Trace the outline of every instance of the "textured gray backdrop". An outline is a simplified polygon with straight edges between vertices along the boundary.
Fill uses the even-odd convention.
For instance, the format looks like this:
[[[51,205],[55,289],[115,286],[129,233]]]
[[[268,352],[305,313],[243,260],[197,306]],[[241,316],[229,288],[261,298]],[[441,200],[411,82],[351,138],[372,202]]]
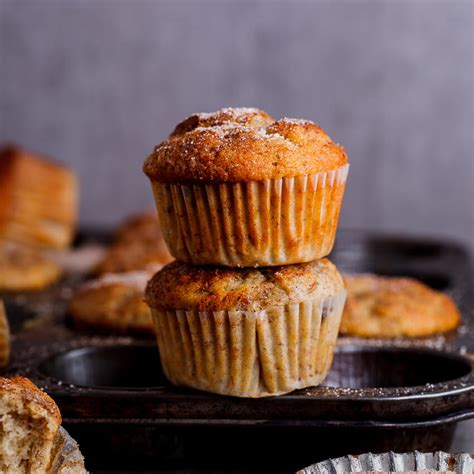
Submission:
[[[195,111],[210,111],[227,105],[259,106],[277,117],[286,115],[314,119],[347,149],[352,163],[341,225],[449,236],[474,244],[474,133],[473,2],[469,1],[238,1],[0,0],[0,140],[11,140],[64,161],[77,169],[82,183],[81,220],[88,224],[110,224],[129,212],[151,205],[151,192],[140,168],[145,157],[171,130],[176,122]]]

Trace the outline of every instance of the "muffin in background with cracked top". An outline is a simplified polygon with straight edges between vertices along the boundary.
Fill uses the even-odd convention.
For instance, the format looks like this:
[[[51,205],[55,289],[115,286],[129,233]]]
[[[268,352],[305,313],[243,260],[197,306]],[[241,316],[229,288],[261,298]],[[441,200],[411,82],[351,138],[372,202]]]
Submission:
[[[144,269],[120,273],[107,273],[95,279],[88,281],[75,290],[70,302],[69,309],[76,327],[102,333],[139,334],[153,336],[154,334],[152,319],[149,307],[144,300],[144,291],[148,281],[163,265],[154,264]]]
[[[0,242],[0,292],[6,292],[39,291],[53,284],[58,281],[62,274],[62,269],[55,260],[40,250],[16,244]]]
[[[201,267],[179,262],[169,264],[156,274],[148,284],[145,295],[146,301],[151,309],[164,373],[173,384],[191,387],[209,392],[240,397],[261,397],[277,395],[319,384],[323,381],[332,362],[345,296],[343,281],[335,266],[327,258],[309,263],[261,268],[245,268]]]
[[[172,255],[177,259],[188,263],[221,265],[234,267],[267,266],[308,262],[328,255],[332,249],[349,165],[345,149],[332,141],[322,129],[311,121],[285,118],[276,121],[263,111],[252,108],[227,108],[213,113],[192,115],[177,126],[169,138],[155,148],[144,164],[144,172],[150,179],[165,239]]]
[[[426,337],[451,331],[459,326],[461,319],[460,313],[453,300],[446,294],[433,290],[418,280],[411,278],[388,277],[371,274],[361,274],[357,275],[343,275],[348,293],[341,324],[341,335],[371,338]]]
[[[93,271],[94,274],[101,275],[112,273],[119,273],[142,270],[146,270],[151,265],[159,264],[163,265],[168,263],[173,260],[168,250],[164,241],[163,234],[156,211],[152,210],[144,211],[130,216],[120,225],[114,233],[113,243],[106,252],[103,258],[98,262]]]

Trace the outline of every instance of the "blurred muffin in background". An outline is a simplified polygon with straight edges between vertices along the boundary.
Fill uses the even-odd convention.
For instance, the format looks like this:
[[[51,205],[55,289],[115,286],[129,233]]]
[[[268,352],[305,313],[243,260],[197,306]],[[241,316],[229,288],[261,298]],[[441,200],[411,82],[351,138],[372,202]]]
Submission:
[[[73,171],[66,167],[12,145],[0,148],[0,242],[12,242],[24,244],[32,247],[61,249],[69,246],[74,236],[77,217],[78,185]]]
[[[12,292],[16,292],[36,290],[41,290],[56,282],[60,277],[62,273],[61,267],[52,259],[37,249],[30,248],[20,245],[9,243],[0,243],[0,291]]]
[[[144,291],[147,283],[156,271],[160,269],[162,265],[152,265],[148,269],[139,271],[106,274],[97,279],[88,281],[77,290],[71,300],[69,310],[73,318],[76,327],[96,330],[100,332],[154,334],[150,309],[144,300]]]
[[[346,288],[348,293],[341,324],[340,333],[344,335],[372,338],[419,337],[430,336],[450,331],[458,327],[461,319],[459,311],[452,299],[447,295],[432,289],[421,282],[411,278],[397,278],[366,274],[344,276]]]
[[[144,269],[152,264],[166,264],[173,260],[166,246],[159,223],[156,211],[147,211],[132,216],[125,220],[125,222],[119,226],[114,235],[114,239],[113,243],[106,253],[102,260],[95,266],[94,273],[100,275],[107,273],[118,273]]]

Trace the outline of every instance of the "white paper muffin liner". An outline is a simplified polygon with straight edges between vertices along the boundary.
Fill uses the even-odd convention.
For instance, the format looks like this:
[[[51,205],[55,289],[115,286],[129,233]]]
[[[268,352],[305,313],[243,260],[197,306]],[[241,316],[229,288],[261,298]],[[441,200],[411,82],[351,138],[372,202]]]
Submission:
[[[308,262],[327,256],[333,247],[341,204],[349,168],[348,164],[337,169],[319,174],[251,182],[212,184],[168,184],[152,181],[152,187],[165,239],[171,254],[177,259],[188,263],[233,266],[268,266]]]
[[[260,397],[277,395],[320,384],[324,379],[332,362],[346,293],[343,289],[338,295],[321,300],[312,300],[256,312],[240,311],[163,311],[151,308],[153,316],[162,365],[165,374],[172,384],[191,387],[210,392],[240,397]]]
[[[60,427],[53,444],[51,467],[48,472],[51,474],[87,474],[87,471],[84,466],[84,459],[80,451],[77,443],[68,433],[63,427]]]
[[[474,461],[471,455],[467,453],[454,454],[450,454],[440,451],[429,453],[424,453],[416,451],[405,453],[396,453],[392,452],[377,454],[368,453],[355,456],[347,456],[323,461],[298,471],[298,474],[337,474],[380,471],[387,472],[421,472],[431,470],[446,472],[454,472],[457,474],[472,474],[474,471]]]

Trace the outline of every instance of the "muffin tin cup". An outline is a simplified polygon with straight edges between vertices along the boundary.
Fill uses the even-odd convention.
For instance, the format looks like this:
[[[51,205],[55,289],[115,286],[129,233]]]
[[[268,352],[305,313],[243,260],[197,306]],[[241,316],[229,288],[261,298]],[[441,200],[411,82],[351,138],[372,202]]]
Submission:
[[[346,294],[345,289],[337,295],[320,300],[310,300],[297,304],[289,304],[279,307],[255,312],[243,311],[163,311],[152,309],[163,372],[173,384],[191,387],[209,392],[233,396],[254,398],[277,395],[320,384],[324,379],[331,365]]]
[[[232,266],[271,266],[306,262],[322,258],[328,255],[333,247],[341,204],[349,168],[348,164],[337,169],[319,174],[273,179],[255,182],[209,184],[169,184],[152,181],[153,191],[166,242],[172,255],[179,260],[190,263]]]

